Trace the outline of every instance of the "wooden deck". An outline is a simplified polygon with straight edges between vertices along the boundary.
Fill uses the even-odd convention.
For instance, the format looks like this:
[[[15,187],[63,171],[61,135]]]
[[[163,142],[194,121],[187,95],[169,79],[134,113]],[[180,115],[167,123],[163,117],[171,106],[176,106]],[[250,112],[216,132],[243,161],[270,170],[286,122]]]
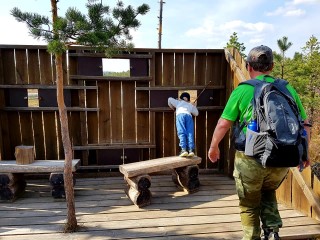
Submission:
[[[53,240],[74,239],[78,240],[131,239],[231,239],[241,239],[242,235],[239,215],[238,202],[233,180],[225,176],[214,174],[200,174],[201,187],[199,192],[189,195],[176,189],[169,175],[152,176],[153,181],[150,189],[153,195],[152,204],[144,208],[140,209],[131,203],[124,192],[124,182],[123,177],[89,178],[78,178],[75,188],[76,209],[78,222],[81,227],[78,232],[70,234],[62,233],[66,215],[66,205],[65,201],[53,199],[50,195],[50,187],[47,180],[29,180],[26,191],[22,197],[14,202],[8,202],[0,201],[0,240],[15,240],[42,239]],[[285,226],[280,231],[282,239],[315,239],[315,236],[320,236],[320,226],[318,222],[296,211],[280,205],[280,212]]]

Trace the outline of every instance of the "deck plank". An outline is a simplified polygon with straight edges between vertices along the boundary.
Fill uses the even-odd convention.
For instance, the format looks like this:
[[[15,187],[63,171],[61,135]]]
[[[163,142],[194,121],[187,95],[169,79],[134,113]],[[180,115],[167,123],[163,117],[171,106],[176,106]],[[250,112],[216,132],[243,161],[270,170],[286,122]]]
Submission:
[[[122,177],[94,178],[78,178],[75,190],[76,211],[78,223],[81,227],[78,232],[71,234],[62,233],[66,215],[66,201],[52,199],[49,192],[50,188],[48,180],[29,180],[25,194],[19,199],[14,202],[0,201],[0,229],[0,240],[25,240],[37,238],[54,240],[73,239],[81,240],[88,239],[100,240],[105,239],[240,239],[242,235],[238,204],[233,180],[221,175],[199,175],[201,186],[199,192],[192,194],[188,194],[177,189],[173,184],[170,176],[166,175],[152,176],[154,180],[150,189],[153,195],[152,204],[144,208],[139,208],[131,203],[124,192],[125,183]],[[320,235],[320,227],[318,222],[297,211],[280,204],[279,209],[285,226],[281,229],[282,239],[305,239]]]

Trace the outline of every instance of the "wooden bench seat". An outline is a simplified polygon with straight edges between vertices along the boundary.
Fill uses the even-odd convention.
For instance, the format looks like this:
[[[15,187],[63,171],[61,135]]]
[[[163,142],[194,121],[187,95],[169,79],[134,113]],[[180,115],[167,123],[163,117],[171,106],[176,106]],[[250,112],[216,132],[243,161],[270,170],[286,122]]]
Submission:
[[[151,178],[149,174],[168,170],[172,170],[172,180],[176,185],[189,193],[195,192],[199,190],[200,183],[198,177],[199,169],[198,165],[201,161],[201,158],[197,156],[190,158],[181,157],[177,156],[168,157],[160,158],[125,164],[119,166],[119,170],[124,176],[127,186],[125,191],[128,196],[133,203],[139,207],[142,207],[151,204],[151,193],[149,189],[151,185]]]
[[[32,163],[23,165],[17,164],[15,160],[10,160],[8,161],[0,161],[0,198],[3,200],[15,200],[20,194],[24,192],[26,186],[26,182],[24,176],[25,173],[50,173],[50,184],[52,188],[51,191],[53,197],[58,198],[65,198],[64,182],[63,178],[64,164],[64,160],[37,160]],[[80,163],[80,159],[73,159],[72,162],[72,172],[76,171]]]

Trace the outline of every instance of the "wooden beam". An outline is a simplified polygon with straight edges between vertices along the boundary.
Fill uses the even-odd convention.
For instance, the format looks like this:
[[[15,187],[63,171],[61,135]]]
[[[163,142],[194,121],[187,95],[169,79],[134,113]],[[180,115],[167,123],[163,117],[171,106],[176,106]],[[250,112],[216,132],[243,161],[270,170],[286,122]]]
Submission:
[[[236,77],[240,80],[238,81],[242,82],[247,80],[245,76],[237,64],[237,63],[227,48],[225,48],[225,55],[226,59],[228,62],[232,70],[233,72],[234,70]]]
[[[171,90],[201,90],[205,88],[211,90],[221,90],[225,89],[225,86],[203,86],[199,85],[201,86],[163,86],[145,87],[136,87],[136,90]]]
[[[301,174],[296,167],[294,168],[290,168],[292,173],[293,173],[293,176],[298,183],[307,199],[308,199],[309,203],[318,216],[320,216],[320,199],[312,190],[306,183],[303,178]]]
[[[120,77],[102,76],[94,76],[76,75],[72,75],[71,74],[70,79],[75,80],[98,81],[152,81],[152,77],[148,76],[134,77]]]

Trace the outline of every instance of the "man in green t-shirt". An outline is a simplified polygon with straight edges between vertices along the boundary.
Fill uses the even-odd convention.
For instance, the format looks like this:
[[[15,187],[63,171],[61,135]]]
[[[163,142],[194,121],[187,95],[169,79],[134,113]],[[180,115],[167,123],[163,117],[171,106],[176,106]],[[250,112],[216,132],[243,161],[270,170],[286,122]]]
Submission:
[[[261,219],[263,232],[262,239],[279,239],[279,228],[282,227],[282,221],[277,207],[276,190],[288,173],[288,168],[264,167],[253,158],[245,155],[243,151],[236,150],[233,175],[235,180],[239,202],[241,221],[244,235],[243,240],[251,240],[261,239],[261,234],[260,221]],[[254,96],[254,87],[248,84],[238,85],[232,93],[218,122],[213,134],[208,154],[209,159],[214,163],[220,158],[220,151],[218,145],[235,121],[239,120],[241,124],[245,118],[248,122],[251,118],[252,111],[248,108]],[[266,80],[268,82],[273,82],[274,78],[269,75],[274,67],[272,50],[269,47],[261,45],[252,49],[248,54],[246,67],[252,79]],[[287,88],[298,105],[302,119],[306,125],[305,128],[309,137],[309,126],[306,114],[298,95],[292,86],[288,84]],[[246,132],[246,126],[242,131]],[[308,160],[304,163],[308,165]]]

